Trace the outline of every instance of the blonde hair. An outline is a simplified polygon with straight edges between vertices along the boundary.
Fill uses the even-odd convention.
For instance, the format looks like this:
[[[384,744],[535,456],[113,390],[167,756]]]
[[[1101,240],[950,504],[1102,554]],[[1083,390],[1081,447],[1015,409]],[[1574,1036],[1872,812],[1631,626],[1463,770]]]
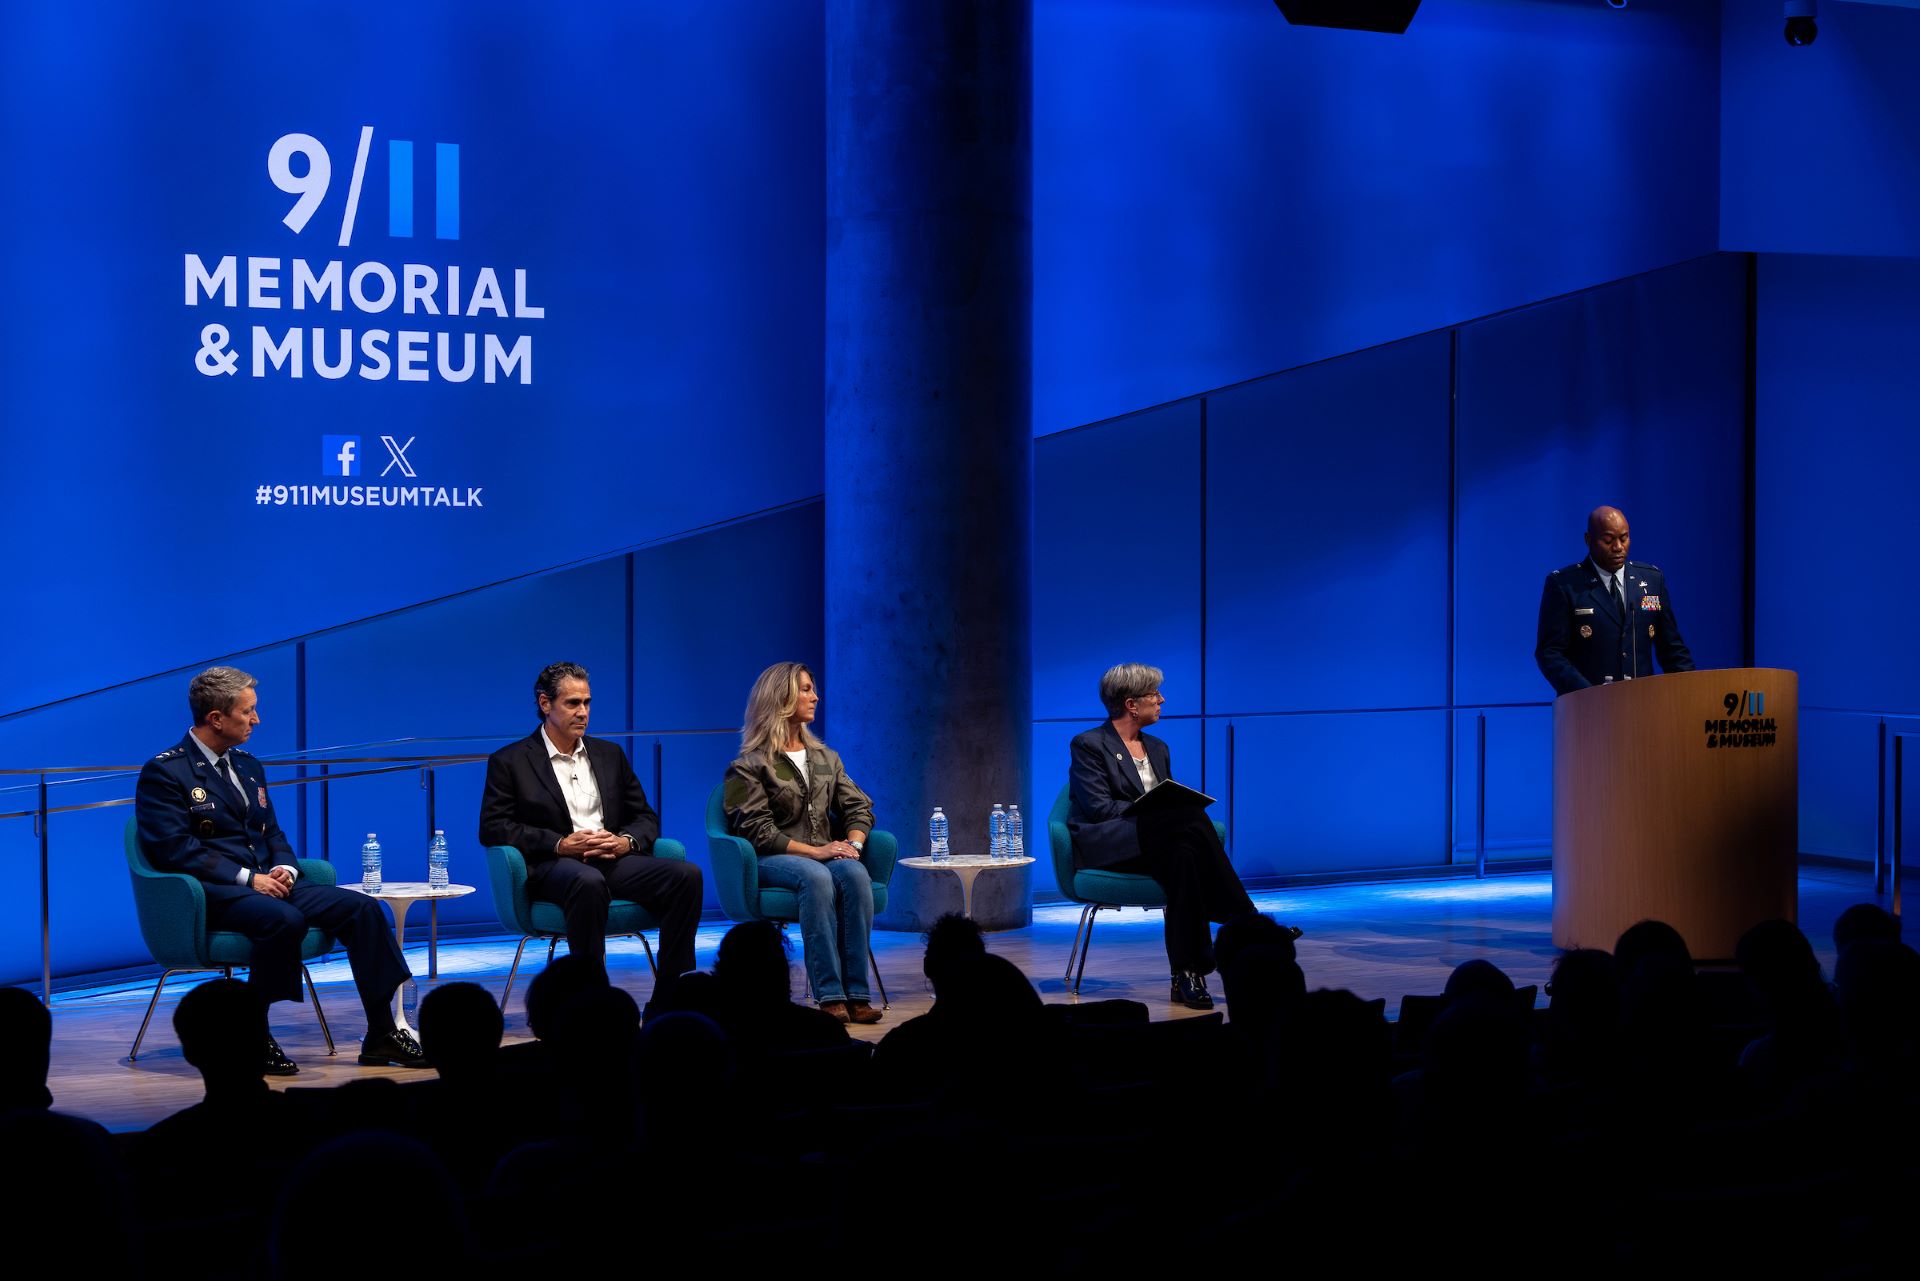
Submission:
[[[800,698],[800,677],[813,675],[806,665],[796,662],[781,662],[768,667],[756,679],[748,698],[741,735],[741,755],[762,752],[769,754],[784,750]],[[804,724],[799,727],[801,740],[806,747],[822,746],[820,740]]]

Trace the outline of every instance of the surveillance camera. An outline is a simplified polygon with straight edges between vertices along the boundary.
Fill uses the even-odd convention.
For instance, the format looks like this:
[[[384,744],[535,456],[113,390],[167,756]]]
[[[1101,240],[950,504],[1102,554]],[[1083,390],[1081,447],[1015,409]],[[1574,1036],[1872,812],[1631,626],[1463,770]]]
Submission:
[[[1816,40],[1818,33],[1816,18],[1817,12],[1817,0],[1786,0],[1784,11],[1785,20],[1784,37],[1787,43],[1796,47],[1810,46]]]

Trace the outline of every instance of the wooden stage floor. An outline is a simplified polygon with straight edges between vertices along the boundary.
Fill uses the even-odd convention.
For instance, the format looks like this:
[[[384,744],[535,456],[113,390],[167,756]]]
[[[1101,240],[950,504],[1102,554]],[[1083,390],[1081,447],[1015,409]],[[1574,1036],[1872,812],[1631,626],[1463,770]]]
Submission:
[[[1544,984],[1557,953],[1551,942],[1549,874],[1330,886],[1255,893],[1260,910],[1306,930],[1298,951],[1310,987],[1349,988],[1365,998],[1385,997],[1391,1017],[1405,994],[1438,993],[1453,965],[1478,956],[1494,961],[1519,984]],[[96,1120],[113,1130],[140,1129],[200,1098],[200,1078],[183,1058],[169,1022],[178,995],[196,980],[190,976],[170,982],[135,1065],[125,1058],[152,990],[151,980],[55,993],[51,1083],[55,1108]],[[302,1071],[279,1084],[321,1087],[371,1075],[418,1076],[395,1069],[361,1069],[352,1058],[365,1025],[343,956],[313,968],[340,1053],[330,1059],[310,1008],[275,1005],[274,1033]],[[1129,998],[1145,1002],[1156,1020],[1190,1013],[1169,1003],[1159,913],[1131,910],[1101,914],[1081,993],[1082,999]],[[1072,904],[1037,906],[1031,927],[988,936],[991,949],[1020,965],[1048,1002],[1072,1000],[1062,975],[1080,909]],[[1830,926],[1846,905],[1874,899],[1868,874],[1806,866],[1800,876],[1800,922],[1830,973],[1833,960]],[[876,931],[876,950],[893,1004],[884,1023],[853,1030],[869,1040],[930,1007],[933,997],[920,969],[923,940],[917,935]],[[447,943],[440,948],[440,981],[472,980],[499,991],[512,958],[514,941],[488,938]],[[608,962],[615,980],[644,1004],[652,986],[648,967],[637,941],[614,940]],[[544,949],[530,944],[507,1014],[507,1040],[527,1039],[522,999],[527,979],[544,963]],[[698,939],[698,962],[709,966],[727,922],[705,924]],[[425,974],[428,959],[424,945],[407,949],[415,973]],[[804,992],[804,975],[795,964],[794,991]]]

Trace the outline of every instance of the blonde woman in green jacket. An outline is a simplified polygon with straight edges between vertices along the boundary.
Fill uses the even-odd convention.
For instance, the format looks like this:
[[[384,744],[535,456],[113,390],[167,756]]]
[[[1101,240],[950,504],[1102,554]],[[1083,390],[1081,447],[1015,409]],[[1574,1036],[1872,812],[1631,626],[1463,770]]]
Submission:
[[[872,802],[847,774],[839,756],[810,732],[821,699],[814,677],[804,664],[783,661],[767,668],[753,684],[745,714],[740,755],[728,766],[723,794],[729,832],[750,842],[757,855],[761,884],[795,891],[809,983],[820,1008],[842,1022],[877,1023],[883,1016],[871,1003],[867,965],[873,909],[872,883],[860,857],[873,824]]]

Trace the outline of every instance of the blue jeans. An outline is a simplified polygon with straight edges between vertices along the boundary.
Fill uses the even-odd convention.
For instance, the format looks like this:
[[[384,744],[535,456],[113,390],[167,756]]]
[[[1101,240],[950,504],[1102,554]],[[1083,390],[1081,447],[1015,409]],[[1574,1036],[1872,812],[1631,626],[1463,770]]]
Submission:
[[[777,855],[758,859],[761,884],[796,891],[805,965],[816,1001],[868,1001],[868,952],[873,910],[872,884],[864,866],[858,859],[836,859],[825,862],[799,855]]]

